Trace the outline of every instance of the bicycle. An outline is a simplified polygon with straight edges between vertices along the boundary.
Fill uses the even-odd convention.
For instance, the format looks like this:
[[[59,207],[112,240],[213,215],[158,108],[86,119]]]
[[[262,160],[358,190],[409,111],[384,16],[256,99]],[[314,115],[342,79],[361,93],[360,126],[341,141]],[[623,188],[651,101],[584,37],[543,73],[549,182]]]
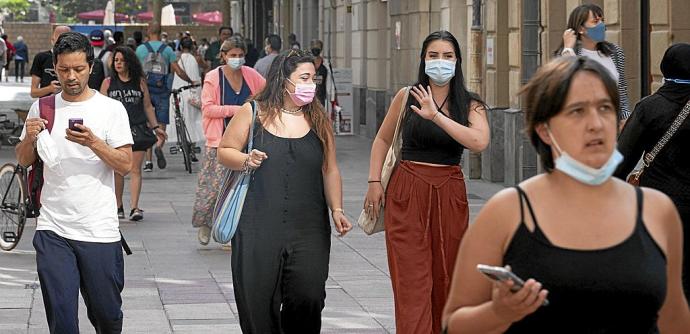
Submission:
[[[175,116],[175,122],[177,137],[177,142],[175,146],[170,147],[170,154],[176,154],[181,151],[183,155],[185,169],[188,173],[192,174],[192,168],[191,164],[193,161],[197,161],[196,156],[202,150],[197,146],[193,145],[182,114],[180,110],[180,102],[179,95],[182,91],[201,86],[199,84],[192,84],[170,91],[173,97]]]
[[[0,203],[0,249],[6,251],[10,251],[16,247],[22,235],[26,221],[27,216],[28,188],[28,173],[27,168],[18,164],[8,163],[0,167],[0,190],[2,193],[2,200]],[[19,137],[9,137],[10,145],[16,145],[19,141]]]

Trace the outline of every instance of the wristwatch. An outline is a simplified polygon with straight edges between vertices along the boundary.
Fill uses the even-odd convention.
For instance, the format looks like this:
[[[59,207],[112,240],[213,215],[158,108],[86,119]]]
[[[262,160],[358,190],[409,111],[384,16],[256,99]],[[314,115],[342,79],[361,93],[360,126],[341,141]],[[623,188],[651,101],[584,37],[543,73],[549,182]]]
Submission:
[[[151,130],[155,130],[161,127],[159,123],[158,125],[157,125],[152,128],[151,129]]]

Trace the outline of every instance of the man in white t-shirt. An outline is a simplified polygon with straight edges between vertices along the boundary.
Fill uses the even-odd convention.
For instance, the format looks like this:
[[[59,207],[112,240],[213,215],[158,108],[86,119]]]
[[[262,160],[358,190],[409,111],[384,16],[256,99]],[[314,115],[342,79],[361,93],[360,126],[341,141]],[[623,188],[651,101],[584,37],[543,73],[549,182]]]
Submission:
[[[120,102],[109,98],[88,87],[89,74],[93,66],[93,50],[87,37],[75,32],[61,34],[53,48],[54,68],[62,88],[62,93],[42,99],[54,99],[54,120],[48,136],[55,142],[54,153],[60,159],[58,164],[44,163],[44,182],[40,200],[41,206],[33,243],[36,250],[37,267],[50,333],[79,333],[77,297],[81,291],[88,310],[89,319],[98,333],[122,333],[121,292],[124,286],[124,265],[114,189],[114,172],[124,175],[129,172],[132,158],[131,146],[133,142],[126,110]],[[19,164],[29,166],[38,158],[35,147],[39,133],[45,131],[48,121],[40,118],[39,100],[32,105],[16,152]],[[68,126],[72,119],[81,119],[83,125]]]

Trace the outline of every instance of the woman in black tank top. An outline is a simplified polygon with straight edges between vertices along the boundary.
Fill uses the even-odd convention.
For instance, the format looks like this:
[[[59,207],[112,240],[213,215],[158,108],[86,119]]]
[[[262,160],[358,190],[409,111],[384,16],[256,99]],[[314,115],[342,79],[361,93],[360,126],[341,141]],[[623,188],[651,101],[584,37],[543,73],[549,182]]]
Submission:
[[[681,258],[682,230],[678,213],[670,199],[661,193],[650,189],[636,188],[611,176],[622,159],[616,148],[618,98],[615,83],[603,66],[587,58],[563,57],[544,65],[522,90],[528,136],[537,150],[546,173],[528,179],[515,188],[502,191],[489,200],[468,232],[458,256],[449,299],[445,309],[444,322],[448,333],[686,333],[690,328],[690,312],[681,287]],[[493,282],[477,270],[477,264],[506,267],[526,282],[521,287],[513,281]]]
[[[131,129],[147,131],[149,128],[154,130],[160,141],[166,137],[165,132],[157,123],[149,95],[147,86],[144,80],[140,62],[133,51],[128,47],[118,47],[114,49],[111,64],[109,64],[112,69],[110,77],[102,82],[100,93],[121,102],[127,111]],[[138,144],[133,130],[134,144],[132,148],[133,152],[132,167],[130,173],[130,189],[131,197],[130,201],[131,209],[129,219],[133,221],[143,220],[143,211],[139,207],[139,198],[142,182],[141,169],[146,149]],[[116,196],[118,208],[118,218],[125,218],[122,197],[124,185],[124,177],[116,173],[115,176]]]

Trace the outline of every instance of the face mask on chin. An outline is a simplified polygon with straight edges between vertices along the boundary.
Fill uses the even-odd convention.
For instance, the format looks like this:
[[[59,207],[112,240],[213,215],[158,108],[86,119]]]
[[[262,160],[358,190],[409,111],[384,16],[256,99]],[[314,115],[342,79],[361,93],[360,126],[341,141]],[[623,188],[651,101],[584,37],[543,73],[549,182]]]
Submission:
[[[547,124],[546,128],[553,145],[559,156],[554,160],[555,168],[572,178],[584,184],[592,186],[597,186],[602,184],[609,180],[618,166],[623,160],[622,154],[615,148],[613,152],[605,164],[599,168],[593,168],[569,156],[566,152],[561,150],[552,134],[550,129]]]

